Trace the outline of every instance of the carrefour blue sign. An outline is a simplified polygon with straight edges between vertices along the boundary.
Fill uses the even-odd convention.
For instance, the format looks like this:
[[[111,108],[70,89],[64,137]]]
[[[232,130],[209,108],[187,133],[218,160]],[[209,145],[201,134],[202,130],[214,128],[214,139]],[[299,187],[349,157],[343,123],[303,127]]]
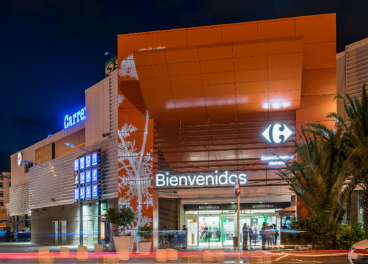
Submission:
[[[75,113],[71,115],[66,115],[64,119],[64,128],[66,129],[86,119],[86,107],[83,107],[82,109]]]

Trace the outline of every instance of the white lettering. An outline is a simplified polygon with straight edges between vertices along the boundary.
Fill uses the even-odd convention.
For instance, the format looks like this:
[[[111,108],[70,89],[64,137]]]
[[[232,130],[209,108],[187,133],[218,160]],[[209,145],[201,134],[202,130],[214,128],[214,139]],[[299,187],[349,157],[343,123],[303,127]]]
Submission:
[[[85,114],[86,110],[86,107],[83,108],[75,113],[76,114],[70,115],[66,115],[64,119],[64,127],[65,129],[70,127],[81,121],[85,120],[86,118]]]
[[[241,184],[246,184],[247,180],[246,179],[246,174],[241,174],[239,175],[240,183]]]
[[[194,175],[193,180],[192,182],[190,176],[189,178],[189,182],[191,186],[193,186],[195,182],[196,176],[195,177]]]
[[[221,176],[216,175],[214,176],[210,174],[208,175],[182,175],[178,176],[172,175],[156,174],[156,186],[158,187],[169,186],[173,187],[178,186],[188,186],[188,182],[190,186],[198,185],[199,186],[222,185],[235,184],[239,178],[241,184],[245,184],[247,182],[246,178],[246,174],[238,174],[240,175],[234,174],[228,175],[227,170],[225,173],[220,175]]]
[[[164,181],[165,176],[162,174],[156,174],[156,186],[160,187],[165,185],[165,179]]]
[[[197,185],[204,185],[205,181],[205,180],[204,176],[200,175],[199,175],[196,180]]]
[[[65,129],[68,128],[69,117],[67,114],[64,119],[64,127]]]
[[[233,185],[235,184],[235,181],[230,180],[235,177],[237,179],[238,178],[237,175],[233,174],[229,176],[229,183]]]
[[[227,172],[226,170],[225,174],[220,175],[219,178],[219,184],[223,185],[227,185],[228,183],[228,177]],[[226,181],[221,181],[222,178],[226,179],[224,180]]]
[[[177,186],[178,184],[178,178],[176,176],[172,176],[170,179],[170,185],[173,186]]]
[[[211,178],[211,183],[213,184],[214,183],[214,179],[212,175],[206,175],[206,185],[209,185],[209,183],[208,179]]]
[[[187,186],[188,182],[187,184],[188,180],[187,182],[187,177],[185,176],[179,176],[179,187],[180,185],[181,187],[183,178],[185,183],[184,185]]]

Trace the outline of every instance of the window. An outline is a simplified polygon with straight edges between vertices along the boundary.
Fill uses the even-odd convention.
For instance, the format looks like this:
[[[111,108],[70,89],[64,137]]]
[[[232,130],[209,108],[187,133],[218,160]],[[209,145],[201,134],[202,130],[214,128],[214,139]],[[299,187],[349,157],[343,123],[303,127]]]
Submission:
[[[0,200],[0,206],[3,206],[4,205],[2,200],[1,202]]]
[[[0,188],[3,188],[3,182],[0,182]]]
[[[25,173],[28,173],[31,167],[33,167],[33,163],[24,163],[25,165]]]
[[[11,187],[11,182],[9,182],[9,187]]]
[[[0,191],[0,197],[3,197],[3,191]]]

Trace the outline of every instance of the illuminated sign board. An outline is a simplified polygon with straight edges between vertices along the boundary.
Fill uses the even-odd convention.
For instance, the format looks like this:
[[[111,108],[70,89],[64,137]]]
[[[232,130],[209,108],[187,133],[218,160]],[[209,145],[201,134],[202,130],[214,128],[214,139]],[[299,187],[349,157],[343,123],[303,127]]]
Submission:
[[[212,186],[221,185],[230,185],[228,184],[234,185],[238,178],[240,179],[240,183],[243,184],[247,183],[246,174],[243,173],[238,175],[236,174],[225,172],[221,174],[214,173],[216,174],[202,175],[185,175],[177,176],[173,175],[171,176],[167,174],[166,175],[162,174],[156,174],[156,187],[165,187],[186,186],[207,186],[214,185]]]
[[[285,160],[290,160],[294,159],[294,156],[292,155],[284,155],[282,156],[262,156],[261,159],[263,161],[269,161],[268,165],[272,166],[276,166],[285,165],[284,159]]]
[[[261,134],[271,143],[280,143],[284,142],[291,136],[293,132],[284,124],[272,124],[274,125],[269,125],[265,131]]]
[[[87,186],[85,187],[86,195],[86,199],[91,199],[92,195],[91,197],[91,193],[92,189],[91,186]]]
[[[86,119],[86,107],[83,107],[83,108],[76,113],[75,113],[71,115],[66,115],[64,119],[64,128],[66,129]]]
[[[86,168],[92,167],[91,166],[91,154],[87,154],[89,155],[85,155],[85,164]]]
[[[92,172],[92,182],[97,182],[98,180],[98,175],[99,177],[98,173],[99,175],[98,169],[93,169]]]
[[[97,185],[92,185],[92,197],[94,198],[98,198],[99,196],[99,186]]]
[[[79,175],[79,184],[81,184],[81,185],[86,183],[85,176],[85,172],[80,172]]]
[[[81,200],[86,198],[85,189],[85,187],[81,187],[80,189],[79,187],[80,198]]]
[[[78,171],[79,169],[79,161],[80,160],[76,159],[74,161],[74,171]]]
[[[18,152],[17,157],[17,165],[20,166],[23,164],[23,156],[22,152]]]
[[[79,166],[80,170],[86,169],[85,168],[85,157],[83,156],[79,158]]]
[[[99,153],[95,152],[93,153],[92,154],[92,166],[94,166],[98,165],[98,154]]]
[[[74,191],[74,200],[79,200],[79,188],[75,188]]]
[[[100,158],[100,152],[93,152],[77,158],[73,161],[74,165],[74,169],[77,173],[74,178],[75,184],[79,185],[78,188],[74,188],[74,200],[98,199],[100,195],[99,190],[99,185],[95,183],[99,182],[100,170],[99,166]]]
[[[91,171],[89,170],[85,172],[86,183],[91,183]]]

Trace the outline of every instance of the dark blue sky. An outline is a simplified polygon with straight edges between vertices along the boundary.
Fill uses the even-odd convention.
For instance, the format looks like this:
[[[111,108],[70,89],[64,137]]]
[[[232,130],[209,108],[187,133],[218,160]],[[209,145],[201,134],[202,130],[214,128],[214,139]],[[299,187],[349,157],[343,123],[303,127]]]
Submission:
[[[63,129],[63,117],[67,114],[73,113],[84,106],[84,90],[104,78],[104,62],[112,57],[104,56],[105,50],[116,54],[117,34],[209,25],[251,21],[327,13],[337,13],[337,52],[343,51],[345,45],[368,37],[368,21],[367,16],[368,0],[202,0],[173,0],[169,1],[151,0],[116,1],[78,0],[0,0],[0,86],[2,95],[0,117],[0,171],[10,170],[10,155],[41,140],[51,134]]]

